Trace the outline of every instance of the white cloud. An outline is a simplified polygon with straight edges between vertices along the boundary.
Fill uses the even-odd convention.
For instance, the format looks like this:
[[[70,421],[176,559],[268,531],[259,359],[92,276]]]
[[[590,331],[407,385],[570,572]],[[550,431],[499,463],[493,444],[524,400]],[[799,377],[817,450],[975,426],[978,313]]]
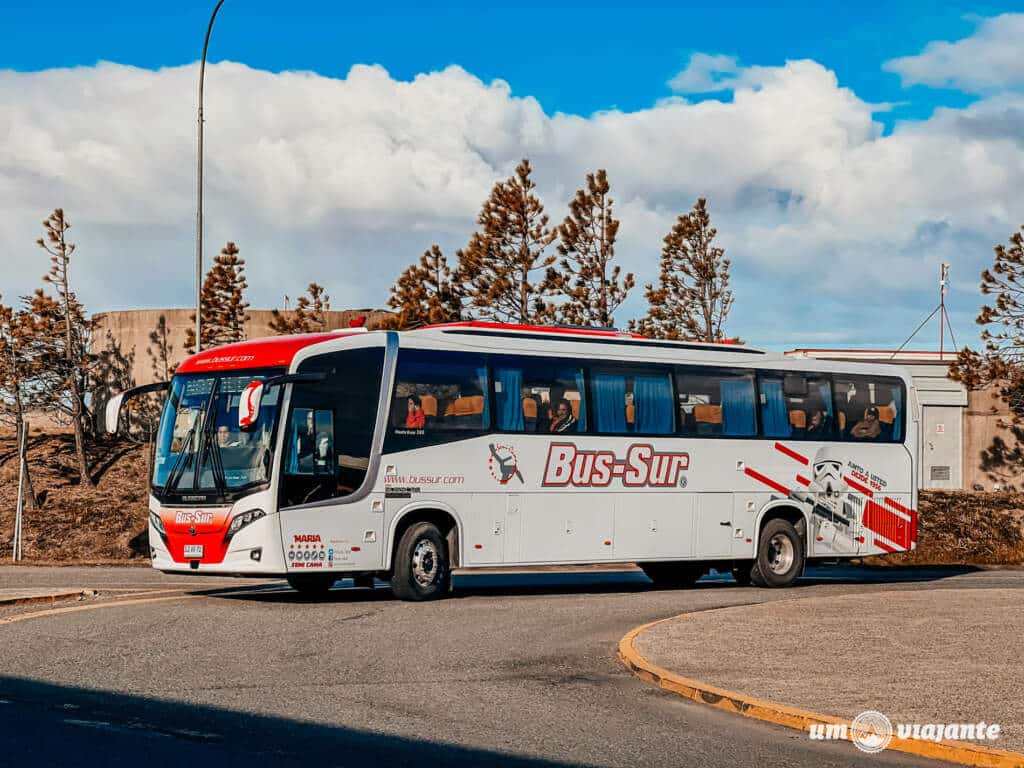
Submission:
[[[735,56],[719,54],[715,55],[697,52],[692,54],[686,67],[669,81],[669,86],[674,92],[695,94],[720,92],[733,89],[738,83],[742,71]]]
[[[943,258],[954,264],[954,277],[971,280],[1020,221],[1016,181],[1024,171],[1024,98],[1009,93],[981,100],[967,109],[939,111],[928,121],[900,124],[886,137],[871,116],[876,108],[839,84],[833,73],[811,60],[737,70],[731,102],[667,100],[637,112],[610,111],[584,116],[544,113],[534,98],[514,96],[504,81],[485,83],[456,66],[400,82],[379,67],[357,66],[343,80],[298,72],[270,73],[227,62],[207,68],[206,192],[207,254],[232,238],[247,259],[252,306],[275,306],[314,279],[327,286],[336,306],[382,306],[396,273],[434,241],[451,253],[466,242],[488,189],[524,156],[532,157],[542,195],[555,222],[587,171],[607,167],[622,220],[620,258],[642,283],[655,279],[663,234],[699,195],[707,196],[719,237],[733,260],[737,301],[729,329],[756,343],[898,343],[934,305],[934,274]],[[73,268],[80,295],[94,311],[123,307],[188,305],[192,297],[195,66],[152,71],[111,64],[30,73],[0,72],[0,289],[5,299],[32,290],[48,263],[33,245],[44,217],[55,205],[66,208],[79,248]],[[950,301],[964,312],[960,335],[969,336],[977,295],[954,290]],[[635,291],[618,321],[643,312],[642,289]]]
[[[1002,88],[1024,85],[1024,58],[1021,54],[1021,41],[1024,36],[1024,14],[1005,14],[995,17],[982,19],[971,36],[953,42],[943,41],[931,41],[920,54],[893,59],[884,64],[885,69],[900,75],[904,86],[921,84],[934,87],[953,88],[972,93],[983,93]]]

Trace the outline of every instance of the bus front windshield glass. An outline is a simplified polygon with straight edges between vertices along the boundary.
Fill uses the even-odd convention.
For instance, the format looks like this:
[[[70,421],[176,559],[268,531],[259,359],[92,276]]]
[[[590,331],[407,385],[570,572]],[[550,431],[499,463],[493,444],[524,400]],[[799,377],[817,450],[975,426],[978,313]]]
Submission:
[[[156,441],[152,481],[154,492],[164,495],[216,494],[227,495],[269,481],[273,433],[277,417],[280,386],[272,386],[264,391],[254,429],[243,431],[238,427],[238,411],[241,392],[249,382],[264,380],[281,372],[264,370],[258,374],[235,373],[187,374],[175,376],[162,415]]]

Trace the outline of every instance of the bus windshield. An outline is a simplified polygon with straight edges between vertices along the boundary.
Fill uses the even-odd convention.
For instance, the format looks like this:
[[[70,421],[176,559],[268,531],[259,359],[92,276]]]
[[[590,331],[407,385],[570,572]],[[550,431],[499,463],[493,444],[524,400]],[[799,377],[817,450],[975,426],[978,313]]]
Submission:
[[[264,370],[258,373],[209,373],[176,375],[163,410],[156,441],[152,482],[154,493],[159,496],[181,495],[188,496],[201,495],[205,501],[237,495],[239,491],[268,482],[270,474],[272,443],[281,387],[271,386],[263,395],[254,429],[242,432],[238,426],[238,409],[241,392],[248,383],[269,378],[281,372]]]

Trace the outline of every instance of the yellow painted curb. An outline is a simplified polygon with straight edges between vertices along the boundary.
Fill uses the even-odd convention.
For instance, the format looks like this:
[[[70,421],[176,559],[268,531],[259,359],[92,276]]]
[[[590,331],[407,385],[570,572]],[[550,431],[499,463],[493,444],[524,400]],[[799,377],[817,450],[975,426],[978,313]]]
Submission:
[[[635,639],[643,632],[660,623],[685,617],[687,613],[635,627],[619,643],[619,658],[632,673],[641,679],[678,695],[731,712],[755,719],[807,732],[812,724],[852,725],[850,720],[763,700],[684,677],[654,664],[638,652],[634,645]],[[972,766],[987,768],[1024,768],[1024,754],[962,742],[948,741],[935,742],[910,739],[900,739],[895,735],[886,749]]]

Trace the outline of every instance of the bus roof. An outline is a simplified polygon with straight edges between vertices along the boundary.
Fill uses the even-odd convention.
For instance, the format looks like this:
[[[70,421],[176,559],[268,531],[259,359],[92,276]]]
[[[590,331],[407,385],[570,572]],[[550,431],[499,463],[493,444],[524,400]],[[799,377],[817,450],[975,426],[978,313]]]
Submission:
[[[284,367],[290,366],[297,352],[309,346],[355,334],[367,333],[364,328],[351,328],[330,332],[266,337],[225,345],[205,350],[188,358],[178,366],[175,373],[195,373],[199,372]]]

